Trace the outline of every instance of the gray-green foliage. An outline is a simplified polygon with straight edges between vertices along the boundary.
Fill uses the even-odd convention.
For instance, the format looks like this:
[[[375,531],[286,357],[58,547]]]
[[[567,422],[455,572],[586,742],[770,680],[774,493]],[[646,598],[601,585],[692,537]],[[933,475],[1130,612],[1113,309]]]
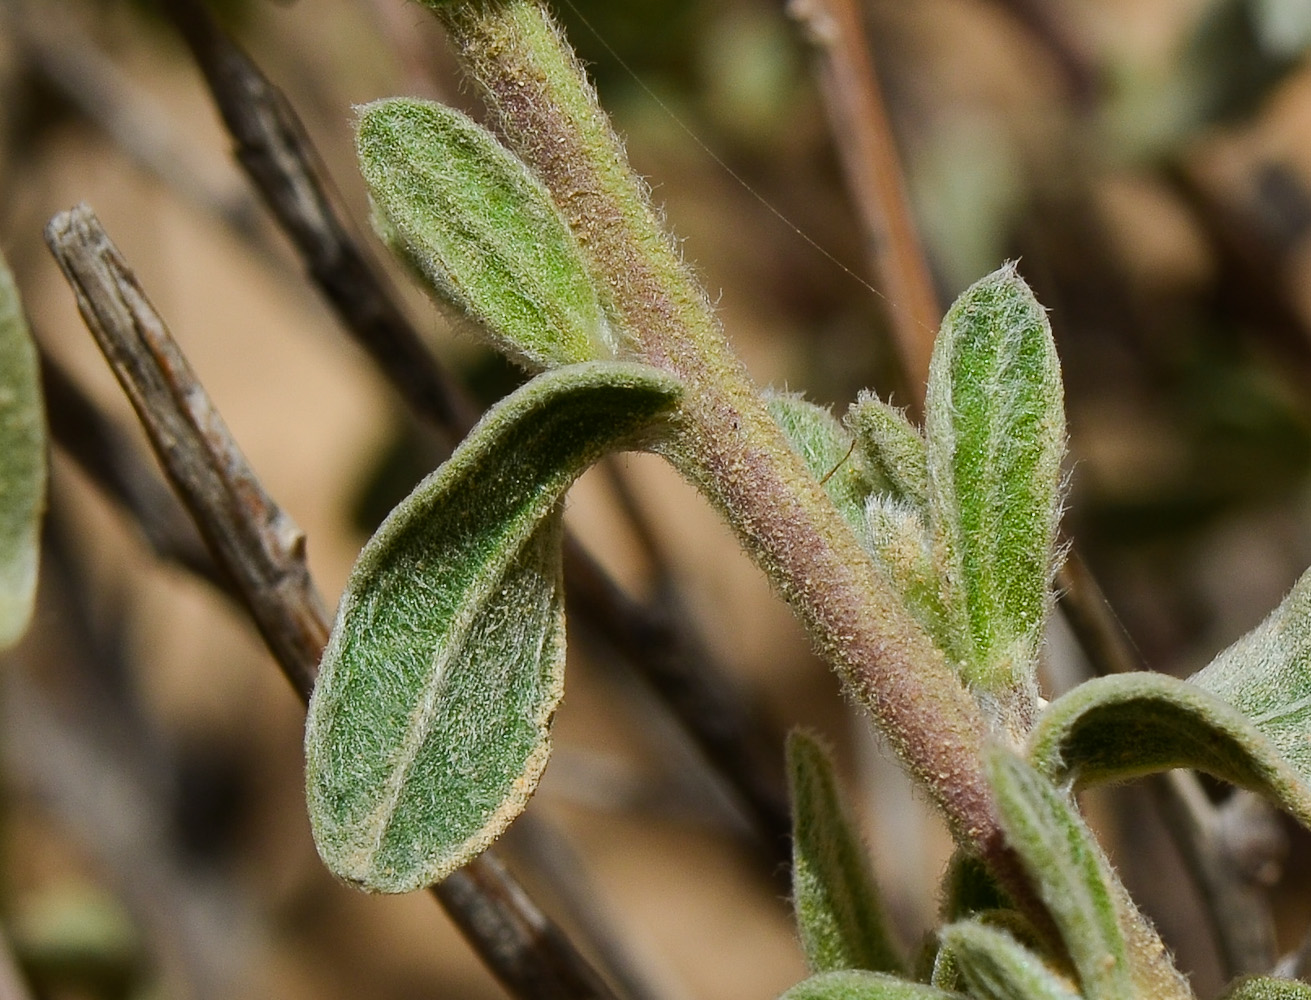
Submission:
[[[1195,684],[1157,673],[1141,672],[1098,678],[1084,683],[1049,705],[1030,734],[1029,755],[1037,766],[1056,781],[1096,784],[1179,767],[1197,769],[1271,797],[1305,824],[1311,827],[1311,774],[1294,767],[1252,720],[1229,704]]]
[[[1300,981],[1259,976],[1242,979],[1233,984],[1220,1000],[1311,1000],[1311,985]]]
[[[1079,994],[1068,980],[1056,973],[1036,954],[1021,944],[1007,932],[976,921],[968,921],[949,925],[941,930],[941,939],[972,996],[985,1000],[1079,1000]]]
[[[45,501],[46,465],[46,436],[37,355],[27,327],[16,285],[4,259],[0,256],[0,650],[10,646],[22,636],[31,617],[36,589],[40,523]]]
[[[845,970],[822,973],[802,981],[782,994],[778,1000],[959,1000],[960,995],[884,974],[864,971]]]
[[[931,515],[954,646],[946,651],[960,659],[964,676],[981,690],[1000,696],[1024,716],[1033,697],[1037,656],[1050,604],[1065,436],[1063,393],[1057,357],[1046,314],[1011,264],[978,281],[957,299],[944,321],[933,352],[926,401],[926,438]]]
[[[855,453],[852,436],[827,408],[806,400],[799,393],[769,392],[764,397],[770,414],[783,430],[792,446],[801,456],[812,475],[823,483],[830,497],[851,525],[859,531],[863,526],[863,509],[866,499],[879,481],[872,481],[861,456]]]
[[[495,137],[461,113],[436,103],[392,98],[367,105],[360,112],[357,136],[358,156],[379,217],[380,230],[396,252],[423,274],[439,298],[453,306],[459,315],[474,321],[507,353],[537,369],[615,356],[615,340],[575,239],[544,187]]]
[[[1304,574],[1284,601],[1256,628],[1225,650],[1209,666],[1190,678],[1191,682],[1237,708],[1271,741],[1281,756],[1311,784],[1311,661],[1311,570]]]
[[[564,629],[560,573],[560,498],[575,478],[606,451],[649,444],[661,436],[681,392],[676,380],[641,365],[594,361],[541,375],[492,409],[451,458],[399,505],[362,551],[343,595],[309,711],[306,736],[307,793],[315,841],[326,863],[339,876],[376,891],[404,892],[438,881],[485,848],[523,808],[547,761],[550,721],[562,691]]]
[[[807,963],[813,972],[853,969],[893,972],[902,970],[903,963],[890,934],[877,887],[862,840],[843,803],[829,756],[816,739],[796,730],[789,737],[787,747],[788,769],[793,808],[793,905]]]
[[[1114,893],[1108,883],[1105,863],[1093,838],[1069,801],[1044,777],[1023,760],[1007,751],[997,750],[989,760],[989,772],[995,788],[1004,832],[1061,933],[1062,941],[1078,973],[1082,994],[1090,1000],[1124,1000],[1131,995],[1126,945],[1120,929]]]
[[[869,391],[862,391],[849,412],[846,423],[855,436],[858,452],[874,475],[886,485],[884,490],[892,499],[904,502],[917,510],[923,510],[927,504],[928,490],[927,450],[923,435],[909,420],[904,412],[883,401]]]

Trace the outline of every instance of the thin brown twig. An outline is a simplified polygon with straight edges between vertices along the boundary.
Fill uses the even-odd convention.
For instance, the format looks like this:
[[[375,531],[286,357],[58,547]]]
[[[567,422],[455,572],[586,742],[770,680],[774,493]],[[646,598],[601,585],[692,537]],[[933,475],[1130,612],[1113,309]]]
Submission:
[[[816,52],[819,83],[847,186],[862,221],[874,280],[889,303],[888,316],[906,380],[916,408],[921,408],[933,341],[941,318],[941,311],[908,202],[904,180],[865,34],[859,6],[852,0],[789,0],[788,13],[800,23]]]
[[[197,532],[195,524],[180,506],[174,493],[160,480],[121,427],[105,415],[64,368],[45,349],[40,349],[41,375],[48,422],[54,441],[111,500],[130,513],[154,553],[231,594],[231,584],[217,568]]]
[[[213,554],[235,582],[271,651],[302,700],[308,700],[328,631],[327,613],[304,564],[304,535],[263,490],[186,361],[121,256],[89,208],[80,206],[56,216],[47,228],[46,239],[76,294],[79,309],[137,412],[168,475],[194,517]],[[486,853],[432,890],[497,978],[515,995],[535,1000],[615,997],[603,980],[490,853]]]
[[[416,413],[457,441],[470,428],[477,413],[456,384],[430,354],[397,305],[392,291],[339,220],[320,178],[319,158],[289,101],[194,0],[168,0],[165,6],[189,44],[237,147],[237,156],[278,221],[304,256],[310,275],[336,309],[345,329],[366,349]],[[565,577],[571,615],[596,633],[664,697],[710,763],[719,769],[758,827],[770,876],[787,866],[790,824],[782,765],[781,736],[747,700],[723,696],[733,687],[686,620],[637,603],[619,588],[581,545],[574,541],[566,546]]]

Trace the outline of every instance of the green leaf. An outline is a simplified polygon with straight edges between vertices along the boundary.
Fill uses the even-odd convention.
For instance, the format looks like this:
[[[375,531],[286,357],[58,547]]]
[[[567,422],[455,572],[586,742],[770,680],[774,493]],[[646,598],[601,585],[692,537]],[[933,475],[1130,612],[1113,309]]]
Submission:
[[[1047,316],[1013,266],[1008,264],[966,290],[948,312],[933,351],[926,402],[929,502],[956,644],[948,652],[961,658],[965,681],[985,692],[1034,700],[1038,648],[1050,606],[1065,430],[1063,392],[1055,349]]]
[[[1028,755],[1035,765],[1055,782],[1087,785],[1181,767],[1192,768],[1271,797],[1304,824],[1311,828],[1311,788],[1307,774],[1292,766],[1270,739],[1243,713],[1198,685],[1157,673],[1142,672],[1104,677],[1083,683],[1047,707],[1031,734]]]
[[[437,296],[483,328],[501,350],[539,369],[615,356],[615,341],[577,242],[544,186],[493,135],[456,110],[419,100],[389,99],[364,106],[357,129],[358,154],[387,242],[428,280]]]
[[[793,903],[807,964],[815,972],[849,969],[901,972],[905,966],[889,932],[880,897],[863,843],[843,804],[831,761],[823,747],[807,734],[794,729],[787,741],[787,756],[794,817],[793,838]]]
[[[1189,680],[1241,711],[1273,744],[1282,758],[1300,774],[1305,782],[1311,783],[1311,570],[1301,577],[1285,600],[1258,626],[1219,655],[1211,664]]]
[[[315,841],[325,862],[337,875],[373,891],[402,892],[439,881],[487,847],[524,807],[547,761],[550,721],[562,691],[564,631],[560,574],[560,498],[575,478],[606,451],[649,445],[666,432],[681,389],[671,377],[639,365],[595,361],[541,375],[492,409],[453,456],[396,508],[363,550],[346,586],[309,710],[306,735],[307,795]]]
[[[848,413],[846,423],[854,434],[858,451],[875,482],[883,483],[880,490],[920,511],[927,506],[928,488],[927,450],[923,434],[910,423],[904,412],[884,402],[871,392],[862,391]]]
[[[951,993],[929,986],[883,974],[865,971],[846,970],[828,972],[812,976],[786,991],[778,1000],[962,1000],[959,994]]]
[[[985,1000],[1080,1000],[1080,995],[1067,980],[1057,974],[1036,954],[1023,946],[1010,934],[975,921],[947,925],[941,932],[944,947],[949,951],[972,996]],[[1121,996],[1128,1000],[1129,993]]]
[[[1260,976],[1255,976],[1238,980],[1226,991],[1221,1000],[1311,1000],[1311,985],[1300,981]]]
[[[0,650],[15,644],[25,631],[32,615],[37,581],[40,525],[45,503],[46,473],[46,435],[37,355],[26,324],[18,291],[5,261],[0,256]]]
[[[862,460],[854,451],[852,436],[827,408],[808,401],[798,394],[770,391],[765,394],[765,402],[771,416],[784,432],[793,448],[803,459],[812,475],[824,484],[825,490],[849,523],[860,533],[864,528],[864,504],[873,487]]]
[[[1083,995],[1090,1000],[1123,1000],[1131,996],[1129,963],[1126,946],[1121,932],[1115,896],[1109,884],[1100,851],[1084,823],[1067,799],[1042,775],[1023,760],[1006,750],[993,751],[988,762],[989,777],[997,796],[1000,819],[1006,837],[1060,931],[1062,939],[1078,973]]]

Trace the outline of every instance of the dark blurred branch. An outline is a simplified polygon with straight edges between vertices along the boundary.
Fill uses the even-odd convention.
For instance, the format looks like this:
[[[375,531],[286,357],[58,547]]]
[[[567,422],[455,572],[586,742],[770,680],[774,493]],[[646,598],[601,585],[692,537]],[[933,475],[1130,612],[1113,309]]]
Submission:
[[[1062,76],[1069,96],[1080,110],[1090,110],[1097,95],[1098,74],[1090,54],[1083,42],[1075,35],[1066,19],[1056,5],[1047,0],[995,0],[996,4],[1003,8],[1035,38],[1051,56]]]
[[[1149,784],[1171,834],[1204,899],[1204,904],[1219,950],[1218,958],[1226,981],[1241,975],[1269,972],[1277,954],[1274,924],[1266,892],[1279,878],[1288,843],[1268,802],[1251,792],[1236,789],[1222,805],[1214,806],[1192,772],[1175,771],[1154,777]]]
[[[206,80],[235,146],[235,155],[274,217],[296,246],[311,277],[356,342],[369,353],[414,411],[446,433],[450,446],[464,436],[479,416],[476,408],[433,357],[398,306],[394,292],[340,220],[322,183],[320,161],[300,120],[285,97],[220,30],[200,4],[190,0],[167,0],[164,8],[178,26]]]
[[[268,250],[257,223],[256,206],[225,167],[226,177],[219,177],[213,161],[197,155],[162,107],[136,85],[80,31],[75,18],[66,10],[52,14],[47,3],[31,4],[14,0],[0,1],[0,20],[29,66],[79,113],[98,128],[144,170],[157,177],[186,200],[218,218],[239,238]]]
[[[214,556],[233,579],[274,656],[302,699],[308,701],[329,627],[326,611],[304,565],[304,535],[265,493],[159,317],[89,207],[80,206],[51,220],[46,239],[77,296],[80,311],[136,410],[169,477],[193,515]],[[613,994],[590,966],[489,852],[432,890],[506,989],[523,998],[613,998]]]
[[[799,22],[816,51],[818,79],[849,192],[862,221],[873,280],[887,301],[889,318],[908,387],[917,410],[921,407],[932,347],[942,315],[908,201],[904,180],[865,34],[860,8],[854,0],[790,0],[787,11]]]
[[[238,157],[266,203],[302,253],[311,276],[333,306],[347,331],[374,359],[416,414],[443,430],[451,442],[461,439],[477,415],[451,377],[437,364],[395,302],[394,295],[337,216],[320,178],[319,159],[290,103],[194,0],[166,0],[165,7],[188,41],[235,142]],[[668,703],[695,743],[721,772],[757,825],[771,875],[788,864],[790,825],[783,773],[781,736],[727,679],[725,670],[714,662],[686,618],[643,606],[627,596],[576,541],[566,548],[565,576],[571,614],[623,656],[663,698],[674,692]]]

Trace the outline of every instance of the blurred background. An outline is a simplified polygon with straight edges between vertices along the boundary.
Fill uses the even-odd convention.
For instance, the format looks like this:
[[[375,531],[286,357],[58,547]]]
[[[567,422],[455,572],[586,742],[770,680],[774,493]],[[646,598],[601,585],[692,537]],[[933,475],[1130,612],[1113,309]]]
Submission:
[[[1311,561],[1311,3],[1289,0],[864,0],[864,20],[939,303],[1014,257],[1050,314],[1065,368],[1070,434],[1068,533],[1091,568],[1145,667],[1186,676],[1259,621]],[[475,998],[504,996],[428,895],[370,899],[334,882],[313,853],[301,790],[301,708],[241,612],[202,581],[152,555],[141,530],[56,448],[40,606],[28,640],[5,658],[1,694],[0,920],[40,998]],[[326,308],[241,174],[199,74],[169,21],[147,0],[0,0],[0,236],[42,346],[102,410],[135,435],[133,416],[85,330],[40,234],[51,214],[84,199],[96,209],[195,367],[265,485],[308,534],[311,570],[331,606],[368,531],[440,456],[440,443],[417,423]],[[758,380],[843,410],[861,388],[912,401],[888,333],[896,310],[870,271],[802,34],[779,0],[572,0],[557,11],[735,344]],[[513,867],[567,925],[597,925],[616,937],[652,997],[770,998],[805,974],[777,865],[751,846],[742,813],[650,691],[579,629],[548,776],[505,851]],[[932,924],[950,843],[762,579],[701,500],[655,459],[632,457],[589,474],[569,497],[568,522],[586,546],[635,597],[676,585],[680,606],[739,689],[779,731],[805,724],[832,742],[907,948]],[[212,8],[301,114],[344,211],[380,259],[352,152],[352,105],[396,93],[432,97],[476,110],[428,13],[405,0],[229,0]],[[1181,867],[1142,790],[1130,788],[1088,802],[1109,847],[1203,997],[1218,990],[1220,969]],[[406,307],[437,355],[487,402],[520,377],[460,334],[393,268]],[[1281,949],[1297,948],[1311,919],[1311,843],[1289,823],[1287,863],[1269,872]],[[1059,626],[1050,648],[1055,687],[1088,670]]]

